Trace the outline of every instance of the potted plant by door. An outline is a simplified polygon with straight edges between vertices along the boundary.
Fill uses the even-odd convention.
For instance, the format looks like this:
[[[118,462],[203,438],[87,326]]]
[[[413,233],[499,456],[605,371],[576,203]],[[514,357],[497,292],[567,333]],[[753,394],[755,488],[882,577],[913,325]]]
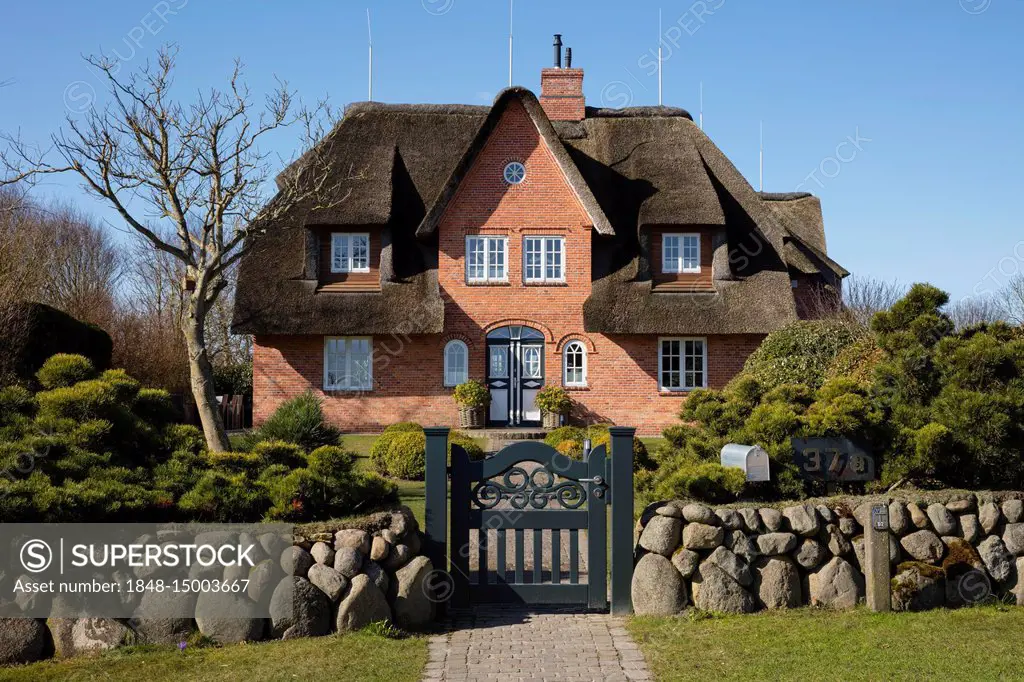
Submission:
[[[536,397],[536,405],[540,408],[542,415],[542,427],[550,429],[561,427],[562,417],[568,414],[571,406],[571,400],[568,393],[561,387],[556,385],[548,385],[539,390]]]
[[[459,407],[460,421],[460,428],[473,429],[485,427],[486,409],[489,405],[491,398],[489,389],[480,380],[469,380],[455,387],[453,395]]]

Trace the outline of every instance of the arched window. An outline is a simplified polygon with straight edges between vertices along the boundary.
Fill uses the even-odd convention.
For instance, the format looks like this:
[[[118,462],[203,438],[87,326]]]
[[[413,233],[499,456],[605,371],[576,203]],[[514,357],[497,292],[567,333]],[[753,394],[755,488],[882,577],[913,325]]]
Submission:
[[[468,380],[468,349],[465,343],[459,340],[452,340],[445,346],[444,353],[444,386],[449,387],[453,387]]]
[[[579,341],[571,341],[563,348],[563,382],[565,386],[572,386],[579,387],[586,386],[586,350],[584,344]]]

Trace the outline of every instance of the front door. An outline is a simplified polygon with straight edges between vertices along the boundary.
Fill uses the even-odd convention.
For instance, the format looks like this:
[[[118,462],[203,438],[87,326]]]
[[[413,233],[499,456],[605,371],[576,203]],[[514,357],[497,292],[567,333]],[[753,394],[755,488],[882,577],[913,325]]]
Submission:
[[[540,410],[536,405],[536,395],[544,383],[544,339],[542,333],[529,327],[510,326],[493,330],[487,336],[488,370],[487,383],[491,393],[491,401],[488,423],[497,426],[539,426],[541,422]]]

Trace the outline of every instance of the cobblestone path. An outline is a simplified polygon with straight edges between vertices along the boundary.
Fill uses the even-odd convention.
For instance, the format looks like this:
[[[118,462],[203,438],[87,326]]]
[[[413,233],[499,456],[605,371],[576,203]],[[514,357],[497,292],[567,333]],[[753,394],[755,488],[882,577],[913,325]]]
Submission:
[[[618,681],[651,679],[641,652],[625,630],[622,620],[603,613],[588,612],[570,608],[529,607],[498,605],[480,605],[471,610],[456,610],[451,614],[445,633],[431,637],[429,644],[430,657],[424,675],[424,681],[454,680],[463,681],[490,680],[559,680]]]

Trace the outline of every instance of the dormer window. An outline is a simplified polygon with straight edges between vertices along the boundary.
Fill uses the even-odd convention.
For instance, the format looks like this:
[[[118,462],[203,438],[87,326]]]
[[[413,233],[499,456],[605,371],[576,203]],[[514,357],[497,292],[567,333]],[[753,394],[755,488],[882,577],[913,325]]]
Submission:
[[[331,273],[366,273],[370,272],[369,255],[369,233],[331,233]]]
[[[662,272],[666,274],[697,273],[701,272],[700,259],[700,234],[675,234],[667,233],[662,235]]]

